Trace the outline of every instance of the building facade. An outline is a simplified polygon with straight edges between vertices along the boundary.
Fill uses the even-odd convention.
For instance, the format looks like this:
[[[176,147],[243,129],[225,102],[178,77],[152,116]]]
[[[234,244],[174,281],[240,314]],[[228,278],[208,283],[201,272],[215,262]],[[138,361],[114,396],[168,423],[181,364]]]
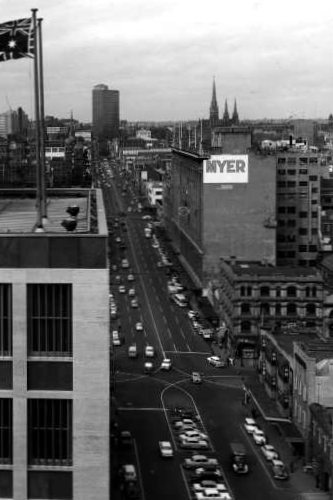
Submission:
[[[109,500],[109,398],[109,307],[108,303],[109,275],[107,265],[107,229],[101,191],[77,190],[48,190],[48,219],[43,232],[32,232],[36,215],[34,193],[27,191],[2,194],[3,211],[0,218],[0,374],[0,419],[1,425],[0,456],[0,481],[2,498],[25,500],[29,498],[91,500],[96,499]],[[67,216],[66,207],[73,205],[79,208],[80,214],[75,233],[66,232],[60,221]]]
[[[119,91],[109,89],[107,85],[100,84],[95,86],[94,87],[92,93],[92,116],[93,134],[95,138],[104,139],[110,139],[118,137],[119,133]]]

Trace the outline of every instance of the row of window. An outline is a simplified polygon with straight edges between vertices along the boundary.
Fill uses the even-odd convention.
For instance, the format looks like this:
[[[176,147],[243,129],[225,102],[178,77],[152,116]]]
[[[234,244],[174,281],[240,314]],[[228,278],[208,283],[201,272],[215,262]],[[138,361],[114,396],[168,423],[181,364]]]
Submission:
[[[56,399],[27,399],[28,407],[28,465],[58,465],[67,466],[72,465],[72,400]],[[0,463],[5,464],[11,464],[13,460],[13,403],[11,398],[0,398]]]
[[[297,184],[298,184],[299,187],[306,187],[308,186],[308,182],[306,181],[299,181],[298,183],[295,181],[277,181],[277,187],[280,188],[296,188]],[[318,193],[318,188],[316,187],[312,187],[311,189],[311,193]],[[307,196],[308,192],[306,189],[303,194]]]
[[[318,157],[278,157],[277,161],[278,165],[286,164],[291,165],[296,165],[298,160],[299,165],[316,164],[318,164]]]
[[[280,316],[282,315],[282,304],[276,304],[272,306],[268,303],[264,303],[260,305],[260,314],[265,316],[271,314],[273,308],[275,312],[275,315]],[[295,316],[298,312],[298,308],[296,304],[292,303],[288,303],[285,308],[285,314],[288,316]],[[308,303],[305,307],[305,314],[308,316],[314,316],[316,313],[316,305],[312,303]],[[247,303],[241,303],[241,314],[250,314],[253,312],[252,309],[251,304]]]
[[[308,228],[302,227],[298,229],[298,234],[302,236],[307,236],[310,231],[311,235],[317,235],[318,231],[318,229],[316,228],[312,228],[309,232]],[[281,242],[287,241],[294,242],[296,238],[294,234],[285,235],[280,233],[278,234],[277,235],[277,240]],[[291,221],[294,222],[296,221]]]
[[[294,206],[289,206],[287,207],[283,206],[279,206],[278,209],[278,214],[296,214],[296,207]],[[305,217],[307,216],[303,214],[306,213],[306,214],[309,212],[300,211],[298,216],[302,218]],[[316,200],[311,200],[311,204],[314,205],[318,204],[318,200],[314,199]]]
[[[27,284],[27,335],[28,355],[32,356],[36,355],[41,356],[72,356],[72,288],[70,284]],[[11,284],[0,284],[0,356],[12,356],[12,288]]]
[[[263,285],[259,289],[259,295],[262,297],[282,297],[282,289],[279,287],[275,287],[271,289],[270,286]],[[316,286],[307,286],[305,289],[305,297],[317,297],[318,291]],[[244,297],[245,296],[252,296],[254,289],[250,286],[240,286],[240,296]],[[290,285],[285,290],[286,294],[284,295],[287,297],[297,297],[297,287]]]
[[[279,175],[295,175],[298,173],[297,172],[295,169],[289,170],[285,170],[279,169],[278,172]],[[314,182],[318,180],[318,176],[314,175],[309,175],[309,181],[310,181]],[[306,169],[300,169],[298,172],[300,174],[308,175],[308,170]],[[308,185],[307,181],[306,184],[299,184],[302,185]]]

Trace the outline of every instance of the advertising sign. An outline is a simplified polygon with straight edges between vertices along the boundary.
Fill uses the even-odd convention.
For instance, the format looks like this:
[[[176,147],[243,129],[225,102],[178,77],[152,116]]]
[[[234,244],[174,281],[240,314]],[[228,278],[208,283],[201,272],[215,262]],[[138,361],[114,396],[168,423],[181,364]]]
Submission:
[[[225,184],[248,183],[248,155],[212,155],[211,157],[203,162],[203,180],[204,184]]]

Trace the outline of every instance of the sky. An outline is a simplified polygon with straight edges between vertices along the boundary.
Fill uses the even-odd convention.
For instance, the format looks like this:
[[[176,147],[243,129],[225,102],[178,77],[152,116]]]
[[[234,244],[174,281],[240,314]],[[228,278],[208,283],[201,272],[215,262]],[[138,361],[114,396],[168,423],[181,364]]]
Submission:
[[[45,114],[63,118],[73,116],[80,121],[90,122],[92,111],[92,87],[102,83],[120,91],[120,118],[131,121],[144,121],[187,120],[208,118],[212,91],[212,82],[215,77],[217,98],[221,117],[226,99],[231,112],[236,98],[240,119],[327,118],[333,109],[333,0],[192,0],[0,0],[0,23],[31,16],[31,8],[38,8],[38,17],[42,18],[44,75]],[[0,63],[0,113],[21,106],[32,119],[34,114],[32,60],[26,58]]]

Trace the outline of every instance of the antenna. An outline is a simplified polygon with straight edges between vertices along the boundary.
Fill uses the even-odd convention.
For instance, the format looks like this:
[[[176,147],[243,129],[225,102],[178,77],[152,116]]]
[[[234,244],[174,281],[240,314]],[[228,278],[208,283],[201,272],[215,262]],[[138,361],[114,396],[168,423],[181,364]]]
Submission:
[[[6,96],[6,101],[10,111],[12,111],[12,110],[7,94]]]

